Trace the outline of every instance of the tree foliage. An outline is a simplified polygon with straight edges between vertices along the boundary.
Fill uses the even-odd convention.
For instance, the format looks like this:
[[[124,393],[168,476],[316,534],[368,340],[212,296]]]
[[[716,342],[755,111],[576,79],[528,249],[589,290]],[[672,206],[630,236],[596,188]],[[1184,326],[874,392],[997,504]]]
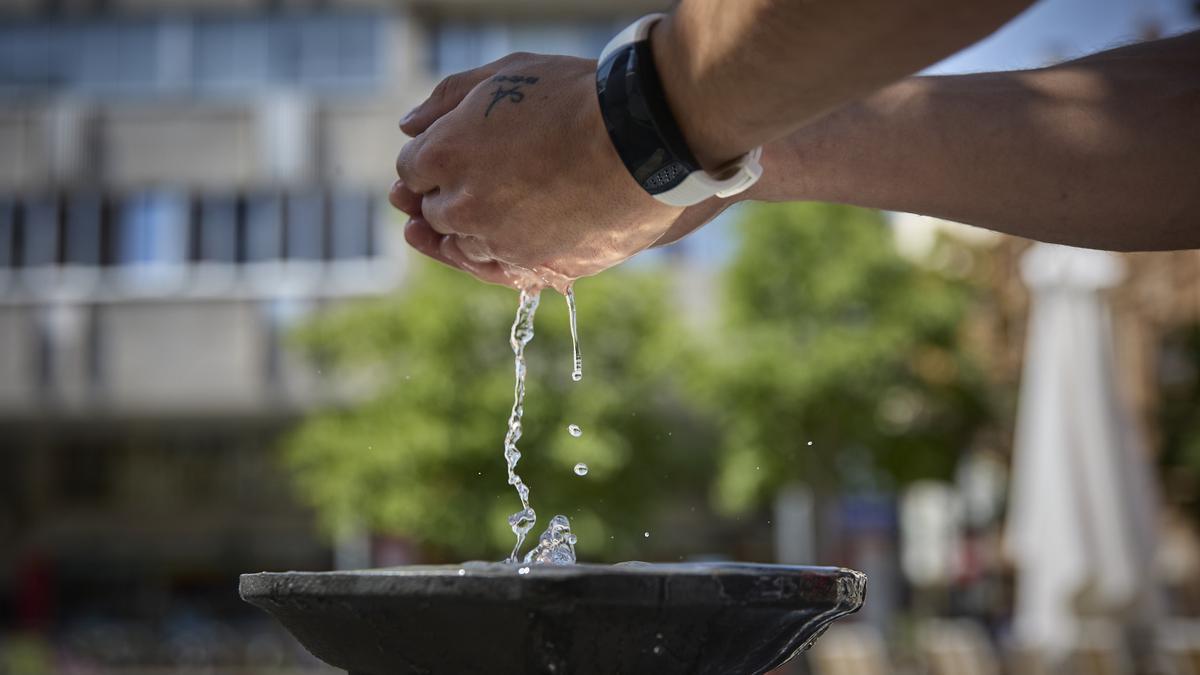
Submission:
[[[1165,337],[1162,352],[1160,402],[1158,420],[1161,431],[1161,449],[1160,460],[1168,476],[1166,483],[1167,498],[1189,510],[1194,518],[1200,519],[1200,458],[1200,390],[1200,323],[1179,327]]]
[[[700,374],[695,386],[719,412],[724,434],[717,488],[718,502],[726,510],[740,510],[767,499],[784,483],[801,480],[827,492],[841,487],[877,489],[916,477],[947,477],[957,456],[987,419],[987,387],[960,330],[975,294],[968,283],[899,256],[881,213],[839,205],[809,203],[753,206],[740,226],[741,245],[725,277],[725,325],[707,371]]]
[[[299,342],[342,374],[368,374],[376,385],[371,396],[350,406],[310,416],[287,442],[286,455],[302,497],[315,506],[332,529],[344,522],[362,522],[374,531],[411,536],[437,559],[503,559],[514,540],[505,518],[520,508],[516,493],[506,482],[503,441],[514,385],[513,357],[508,338],[518,299],[512,290],[483,286],[463,274],[420,262],[400,294],[343,308],[313,323],[299,335]],[[530,487],[532,505],[539,515],[532,539],[556,512],[568,515],[580,539],[579,554],[589,560],[633,557],[659,509],[691,492],[701,494],[712,470],[711,438],[702,419],[680,403],[676,374],[687,355],[688,336],[674,320],[667,283],[656,273],[616,271],[576,284],[585,378],[572,382],[569,325],[562,296],[545,290],[526,357],[529,364],[520,473]],[[575,463],[586,463],[591,471],[583,478],[573,474]],[[581,438],[568,435],[569,423],[584,429]]]

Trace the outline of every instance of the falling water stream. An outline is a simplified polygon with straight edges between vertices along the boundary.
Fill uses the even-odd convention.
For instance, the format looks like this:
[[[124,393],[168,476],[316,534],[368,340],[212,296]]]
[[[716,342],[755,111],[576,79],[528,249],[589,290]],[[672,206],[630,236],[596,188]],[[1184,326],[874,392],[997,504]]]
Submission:
[[[508,421],[508,427],[504,442],[504,455],[507,467],[508,483],[516,488],[522,508],[507,519],[517,540],[507,562],[518,562],[518,556],[529,531],[536,524],[536,513],[530,504],[528,487],[516,472],[516,467],[522,456],[517,444],[522,435],[522,423],[527,369],[524,349],[534,337],[534,320],[540,297],[539,292],[522,291],[515,319],[510,332],[510,344],[513,350],[515,370],[514,401]],[[551,520],[547,529],[539,538],[538,544],[523,559],[523,563],[574,564],[576,560],[574,547],[578,539],[571,531],[568,517],[556,514]],[[568,289],[566,295],[573,346],[573,363],[572,380],[579,381],[582,377],[582,361],[578,346],[575,303],[573,290]],[[587,473],[587,465],[577,464],[574,472],[581,476]],[[577,438],[581,433],[578,426],[571,424],[570,433]]]
[[[540,293],[521,291],[520,302],[510,334],[510,343],[514,353],[515,371],[514,401],[509,418],[507,431],[504,441],[504,455],[507,467],[508,483],[516,488],[522,506],[521,510],[509,516],[508,521],[517,541],[507,561],[515,562],[528,532],[536,522],[536,514],[529,502],[529,490],[515,470],[521,456],[517,443],[521,437],[526,371],[525,348],[534,336],[534,320],[540,297]]]

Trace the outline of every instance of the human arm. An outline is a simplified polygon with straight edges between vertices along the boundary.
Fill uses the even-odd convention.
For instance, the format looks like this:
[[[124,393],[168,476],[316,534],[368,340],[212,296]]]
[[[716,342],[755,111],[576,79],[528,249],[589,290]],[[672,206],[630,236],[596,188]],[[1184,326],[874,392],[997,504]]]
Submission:
[[[769,145],[764,151],[764,178],[746,197],[773,201],[820,200],[932,215],[1044,241],[1115,250],[1146,250],[1200,247],[1200,31],[1188,35],[1123,47],[1044,69],[956,76],[909,78],[845,107]]]
[[[405,235],[417,250],[491,281],[523,286],[551,284],[562,289],[571,279],[600,271],[655,243],[681,222],[689,225],[721,207],[716,199],[687,210],[665,205],[644,192],[626,171],[607,136],[596,99],[593,61],[520,54],[447,79],[402,122],[402,129],[415,137],[397,157],[398,180],[389,194],[393,205],[412,216]],[[846,0],[815,2],[796,0],[684,0],[670,18],[656,27],[651,40],[666,84],[666,94],[688,142],[701,163],[712,164],[784,134],[828,110],[931,63],[987,34],[1026,5],[1030,0],[1001,0],[964,6],[955,0]]]

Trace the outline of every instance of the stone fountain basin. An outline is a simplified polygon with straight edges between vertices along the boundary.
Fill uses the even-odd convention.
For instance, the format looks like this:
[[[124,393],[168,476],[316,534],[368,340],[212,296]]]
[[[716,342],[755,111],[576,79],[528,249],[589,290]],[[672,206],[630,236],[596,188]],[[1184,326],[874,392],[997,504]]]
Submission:
[[[419,566],[347,572],[298,572],[246,574],[240,579],[241,598],[273,615],[315,656],[354,675],[587,674],[748,674],[768,672],[809,646],[833,620],[858,610],[864,601],[866,577],[860,572],[838,568],[726,563],[579,565],[564,566],[469,563],[459,566]]]

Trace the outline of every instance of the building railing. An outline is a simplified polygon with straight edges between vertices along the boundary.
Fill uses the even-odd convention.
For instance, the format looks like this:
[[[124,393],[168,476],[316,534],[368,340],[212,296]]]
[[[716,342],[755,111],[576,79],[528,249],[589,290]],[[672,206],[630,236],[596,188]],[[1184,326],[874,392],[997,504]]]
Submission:
[[[257,191],[221,194],[191,194],[174,190],[154,190],[119,196],[77,192],[0,199],[0,304],[70,299],[103,302],[151,297],[198,298],[322,297],[380,292],[395,286],[399,269],[392,229],[386,226],[389,216],[374,194],[354,190],[314,188],[288,191]]]

